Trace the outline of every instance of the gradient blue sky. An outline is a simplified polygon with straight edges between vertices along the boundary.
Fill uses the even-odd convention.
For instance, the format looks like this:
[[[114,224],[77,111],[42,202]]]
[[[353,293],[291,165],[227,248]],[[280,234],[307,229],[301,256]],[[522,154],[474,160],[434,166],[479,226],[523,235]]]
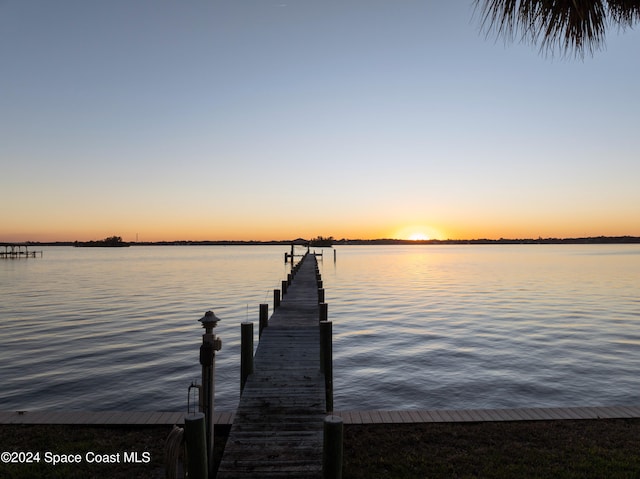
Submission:
[[[640,66],[640,31],[609,31],[605,49],[581,60],[542,55],[536,46],[486,38],[472,1],[383,0],[293,1],[35,0],[0,0],[0,199],[3,208],[0,241],[97,239],[117,234],[127,240],[224,239],[268,240],[327,235],[352,238],[409,237],[415,235],[439,238],[640,235],[640,135],[638,129]]]

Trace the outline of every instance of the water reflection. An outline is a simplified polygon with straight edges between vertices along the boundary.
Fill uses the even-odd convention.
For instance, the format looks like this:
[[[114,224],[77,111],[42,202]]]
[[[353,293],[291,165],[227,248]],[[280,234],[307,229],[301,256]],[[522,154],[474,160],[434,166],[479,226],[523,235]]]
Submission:
[[[637,374],[640,364],[640,311],[636,285],[640,284],[640,245],[536,245],[428,246],[338,246],[336,262],[329,254],[320,264],[334,332],[334,401],[337,409],[460,408],[640,404]],[[257,322],[259,303],[269,302],[289,270],[282,259],[287,247],[141,247],[117,249],[47,248],[41,261],[0,261],[0,278],[4,293],[13,300],[0,305],[0,409],[145,409],[184,410],[188,385],[200,376],[198,353],[202,331],[197,320],[210,308],[222,319],[216,331],[224,343],[217,357],[216,406],[223,410],[232,410],[238,402],[240,323],[247,320]]]

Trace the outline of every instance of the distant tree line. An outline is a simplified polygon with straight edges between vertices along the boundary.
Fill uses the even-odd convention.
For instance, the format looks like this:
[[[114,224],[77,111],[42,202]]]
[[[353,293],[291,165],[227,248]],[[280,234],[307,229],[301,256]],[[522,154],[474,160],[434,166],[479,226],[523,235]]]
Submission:
[[[125,247],[129,246],[129,243],[124,242],[120,236],[112,236],[106,238],[102,240],[95,240],[84,242],[75,241],[73,246],[80,247]]]
[[[453,239],[439,240],[435,239],[425,240],[383,239],[364,240],[358,239],[346,239],[336,240],[333,244],[372,244],[389,245],[396,244],[400,245],[431,244],[436,245],[440,244],[447,245],[472,244],[636,244],[640,243],[640,237],[630,236],[618,236],[614,237],[602,236],[596,237],[568,238],[545,238],[539,237],[536,239],[531,238],[513,239],[502,238],[498,239]]]
[[[605,236],[570,238],[519,238],[511,239],[507,238],[493,239],[482,238],[478,239],[414,240],[385,238],[377,239],[336,239],[332,236],[326,237],[319,236],[309,242],[320,241],[324,246],[339,245],[402,245],[431,244],[435,245],[477,244],[640,244],[640,236]],[[73,246],[93,246],[112,247],[137,245],[144,246],[163,246],[167,245],[184,246],[220,246],[243,245],[249,246],[254,245],[290,245],[293,240],[275,240],[269,241],[247,240],[200,240],[196,241],[188,240],[128,243],[116,236],[97,241],[79,242],[44,242],[26,241],[26,245]],[[315,247],[321,244],[314,244]]]

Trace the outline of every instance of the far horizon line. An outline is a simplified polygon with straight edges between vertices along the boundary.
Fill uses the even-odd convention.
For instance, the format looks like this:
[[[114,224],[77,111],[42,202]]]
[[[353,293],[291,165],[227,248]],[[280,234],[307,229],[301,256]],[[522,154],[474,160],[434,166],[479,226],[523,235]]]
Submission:
[[[640,243],[640,236],[625,235],[619,236],[601,236],[569,237],[507,238],[502,237],[498,239],[486,238],[464,239],[413,239],[387,238],[363,239],[359,238],[349,239],[345,238],[337,239],[330,237],[318,237],[310,239],[301,238],[282,240],[170,240],[148,241],[123,241],[122,244],[135,245],[289,245],[293,244],[305,246],[309,245],[315,247],[338,245],[377,244],[424,245],[453,244],[549,244],[578,243],[595,244],[626,243],[631,244]],[[69,246],[95,243],[99,243],[105,240],[77,241],[0,241],[0,246],[9,245],[54,245]]]

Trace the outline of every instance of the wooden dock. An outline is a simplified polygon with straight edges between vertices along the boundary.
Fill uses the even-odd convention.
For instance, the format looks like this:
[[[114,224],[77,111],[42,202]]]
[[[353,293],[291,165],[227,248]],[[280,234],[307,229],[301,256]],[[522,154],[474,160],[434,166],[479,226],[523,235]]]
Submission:
[[[317,265],[314,255],[306,255],[285,295],[264,329],[254,357],[254,368],[244,387],[218,472],[217,478],[320,478],[322,473],[323,422],[326,415],[325,386],[324,376],[320,371],[320,347]]]
[[[593,406],[591,407],[563,407],[453,410],[432,409],[428,410],[362,410],[336,411],[331,414],[342,417],[345,425],[390,424],[415,423],[448,423],[545,421],[619,419],[640,418],[640,406]],[[76,411],[0,411],[0,424],[22,424],[45,425],[51,424],[74,425],[85,425],[151,426],[183,424],[186,413],[182,412],[144,411],[106,411],[98,412]],[[229,427],[234,421],[234,413],[230,411],[215,412],[214,425]]]
[[[4,247],[4,250],[0,249],[0,258],[9,259],[29,258],[30,257],[35,258],[38,254],[41,258],[44,252],[40,251],[34,251],[28,249],[28,244],[24,243],[0,243],[0,248]]]

